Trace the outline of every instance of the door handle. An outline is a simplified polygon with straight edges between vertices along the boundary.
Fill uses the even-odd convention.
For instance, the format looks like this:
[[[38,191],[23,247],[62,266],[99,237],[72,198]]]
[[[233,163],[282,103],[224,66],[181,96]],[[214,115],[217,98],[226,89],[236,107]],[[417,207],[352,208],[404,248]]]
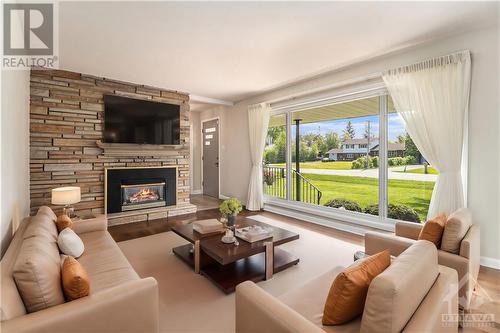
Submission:
[[[219,162],[215,162],[215,166],[218,167],[219,167]]]

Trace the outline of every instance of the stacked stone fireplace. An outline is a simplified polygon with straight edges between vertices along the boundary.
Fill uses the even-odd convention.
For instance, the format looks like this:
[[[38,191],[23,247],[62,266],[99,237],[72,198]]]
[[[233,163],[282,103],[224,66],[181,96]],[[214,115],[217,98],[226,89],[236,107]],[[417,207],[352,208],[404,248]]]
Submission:
[[[43,205],[50,206],[51,188],[63,186],[80,186],[82,194],[82,201],[74,205],[76,215],[107,213],[110,225],[162,218],[196,212],[196,207],[189,202],[189,96],[184,93],[61,70],[32,70],[30,81],[30,194],[32,215]],[[145,149],[140,145],[107,145],[101,143],[103,138],[104,107],[103,94],[109,94],[180,105],[180,145]],[[113,208],[115,204],[110,204],[110,175],[125,173],[133,174],[121,180],[118,187],[119,199],[119,208]],[[52,206],[57,211],[62,207]]]

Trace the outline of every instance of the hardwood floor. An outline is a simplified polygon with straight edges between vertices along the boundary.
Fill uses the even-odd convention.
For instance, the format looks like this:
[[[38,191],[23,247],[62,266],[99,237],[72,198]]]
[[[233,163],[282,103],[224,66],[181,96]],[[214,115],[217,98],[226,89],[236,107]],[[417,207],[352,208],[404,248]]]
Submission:
[[[213,209],[218,208],[222,200],[212,197],[201,194],[196,194],[198,195],[191,195],[190,198],[191,203],[197,206],[198,211],[202,210]]]
[[[118,242],[151,235],[168,231],[175,225],[191,223],[193,221],[212,218],[219,218],[220,214],[217,208],[213,209],[200,210],[195,214],[184,215],[163,219],[113,226],[108,229],[114,240]],[[479,330],[475,328],[464,328],[461,332],[500,332],[500,271],[482,266],[479,273],[478,283],[479,287],[476,291],[472,302],[477,305],[477,312],[484,313],[492,313],[495,317],[495,327],[485,327]],[[240,212],[243,216],[261,215],[290,224],[294,225],[351,243],[359,245],[364,245],[364,238],[361,236],[318,225],[272,213],[263,211],[255,212],[245,211]]]

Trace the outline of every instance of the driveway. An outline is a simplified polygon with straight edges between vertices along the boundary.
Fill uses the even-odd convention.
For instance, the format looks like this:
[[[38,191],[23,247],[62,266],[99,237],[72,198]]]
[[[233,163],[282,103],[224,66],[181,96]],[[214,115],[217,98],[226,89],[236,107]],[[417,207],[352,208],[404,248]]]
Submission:
[[[300,169],[301,173],[311,174],[330,175],[349,176],[358,177],[379,178],[379,168],[376,169],[365,169],[367,170],[359,169],[344,170],[324,169]],[[388,170],[388,178],[391,179],[401,180],[420,181],[424,181],[435,182],[437,179],[437,175],[431,174],[421,174],[411,173],[397,172],[404,170],[405,166],[396,166],[398,167],[390,167]],[[424,166],[418,165],[414,165],[410,166],[406,166],[407,170],[422,168]]]

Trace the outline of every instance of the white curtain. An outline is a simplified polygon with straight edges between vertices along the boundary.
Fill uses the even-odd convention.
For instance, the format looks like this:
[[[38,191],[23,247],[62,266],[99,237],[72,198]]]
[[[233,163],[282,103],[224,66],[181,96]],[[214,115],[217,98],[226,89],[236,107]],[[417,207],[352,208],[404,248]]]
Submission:
[[[268,104],[262,103],[261,104],[251,105],[248,108],[249,132],[250,150],[250,154],[252,162],[252,167],[249,184],[246,209],[250,210],[260,210],[263,206],[263,191],[262,168],[263,155],[267,133],[270,115],[270,107]]]
[[[442,212],[450,213],[457,209],[465,206],[465,192],[462,180],[462,162],[467,126],[467,120],[469,99],[471,63],[469,50],[429,60],[416,64],[395,69],[383,73],[383,77],[394,103],[396,110],[403,118],[408,132],[425,159],[440,172],[434,188],[428,213],[428,219]]]

